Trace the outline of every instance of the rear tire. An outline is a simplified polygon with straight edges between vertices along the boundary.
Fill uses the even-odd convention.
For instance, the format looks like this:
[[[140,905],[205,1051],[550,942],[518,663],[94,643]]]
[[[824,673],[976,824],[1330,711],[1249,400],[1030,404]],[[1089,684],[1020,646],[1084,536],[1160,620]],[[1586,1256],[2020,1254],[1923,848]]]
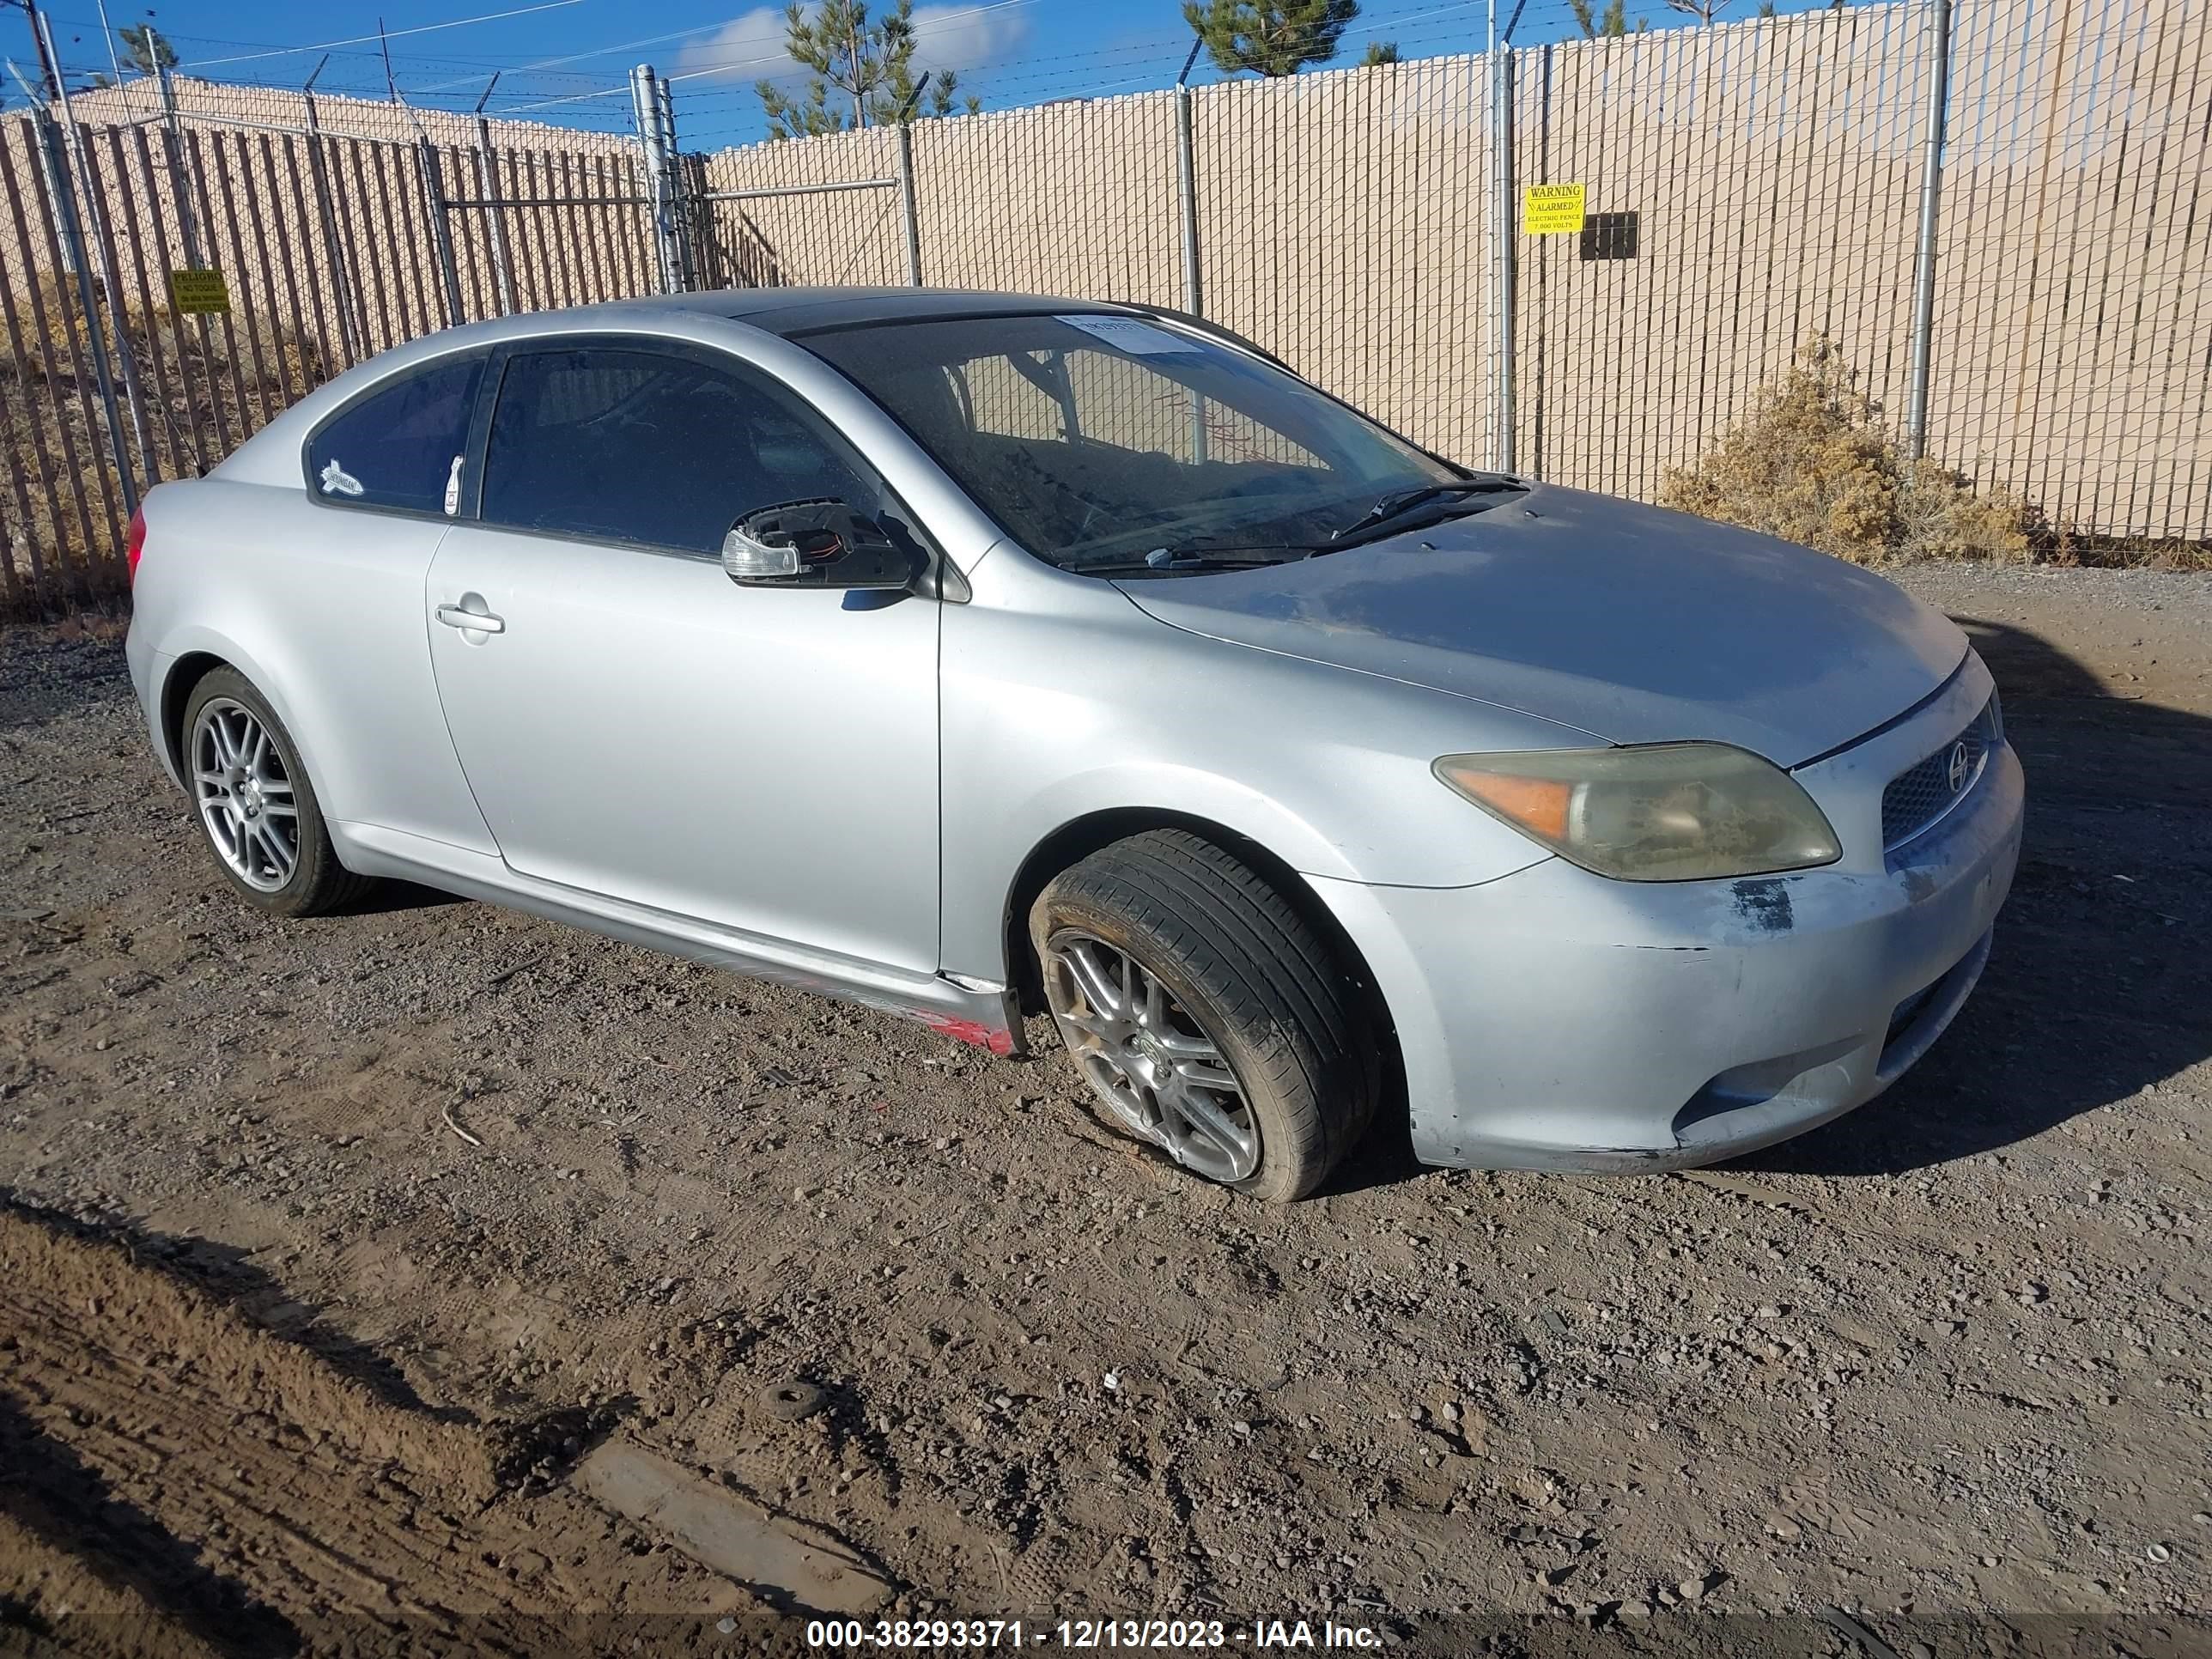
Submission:
[[[338,860],[313,787],[289,732],[262,695],[245,677],[228,666],[211,670],[193,686],[184,712],[181,744],[185,775],[203,836],[227,881],[250,906],[270,915],[297,918],[321,914],[353,901],[374,884],[371,879],[346,871]]]
[[[1369,1125],[1380,1090],[1378,1052],[1354,988],[1321,938],[1275,887],[1220,847],[1184,830],[1152,830],[1111,844],[1056,877],[1038,896],[1028,923],[1051,1012],[1074,1060],[1120,1125],[1194,1173],[1267,1201],[1285,1202],[1313,1193]]]

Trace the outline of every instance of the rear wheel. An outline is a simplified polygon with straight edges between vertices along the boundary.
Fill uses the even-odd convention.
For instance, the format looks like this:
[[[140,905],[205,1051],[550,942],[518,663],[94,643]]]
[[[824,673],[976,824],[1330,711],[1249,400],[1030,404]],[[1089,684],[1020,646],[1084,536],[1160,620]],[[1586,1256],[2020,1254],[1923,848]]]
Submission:
[[[183,715],[185,771],[203,832],[226,878],[249,904],[270,914],[294,918],[319,914],[350,901],[371,884],[340,866],[313,790],[289,733],[258,691],[237,671],[226,667],[214,670],[196,683]]]
[[[1160,830],[1130,837],[1095,853],[1053,880],[1033,905],[1029,924],[1049,1006],[1071,1054],[1118,1123],[1197,1175],[1268,1200],[1290,1200],[1313,1192],[1366,1127],[1379,1087],[1376,1049],[1351,986],[1320,938],[1273,885],[1219,847],[1188,832]]]

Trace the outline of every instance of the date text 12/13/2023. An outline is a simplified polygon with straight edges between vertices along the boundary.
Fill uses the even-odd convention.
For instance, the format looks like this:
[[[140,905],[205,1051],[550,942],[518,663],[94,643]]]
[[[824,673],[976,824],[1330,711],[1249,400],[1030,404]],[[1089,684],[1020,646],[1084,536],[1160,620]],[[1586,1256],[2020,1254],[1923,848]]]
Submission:
[[[1079,1620],[1040,1623],[999,1619],[918,1620],[810,1620],[805,1631],[808,1647],[848,1650],[969,1650],[1051,1645],[1069,1650],[1168,1651],[1249,1646],[1262,1650],[1374,1650],[1384,1645],[1381,1634],[1365,1626],[1300,1620],[1258,1620],[1243,1626],[1217,1620]]]

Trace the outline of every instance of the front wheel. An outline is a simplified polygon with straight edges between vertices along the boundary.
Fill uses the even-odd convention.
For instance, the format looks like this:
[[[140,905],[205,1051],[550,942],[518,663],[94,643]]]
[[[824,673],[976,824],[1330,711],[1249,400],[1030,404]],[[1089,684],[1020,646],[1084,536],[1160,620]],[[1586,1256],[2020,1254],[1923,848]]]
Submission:
[[[1033,905],[1029,925],[1051,1012],[1072,1055],[1118,1123],[1194,1174],[1267,1200],[1288,1201],[1313,1192],[1366,1127],[1379,1090],[1376,1048],[1352,986],[1321,939],[1273,885],[1219,847],[1188,832],[1158,830],[1114,842],[1055,878]]]

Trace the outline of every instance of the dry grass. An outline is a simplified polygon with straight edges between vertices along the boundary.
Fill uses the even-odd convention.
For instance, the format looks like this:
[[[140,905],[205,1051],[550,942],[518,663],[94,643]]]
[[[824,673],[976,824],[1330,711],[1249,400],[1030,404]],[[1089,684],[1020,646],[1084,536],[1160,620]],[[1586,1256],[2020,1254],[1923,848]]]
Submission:
[[[2037,518],[2027,504],[1995,492],[1978,494],[1965,477],[1933,461],[1908,459],[1833,343],[1819,338],[1803,346],[1784,376],[1763,391],[1755,407],[1691,468],[1669,471],[1662,482],[1662,501],[1672,507],[1774,534],[1856,562],[1875,564],[1932,558],[1969,558],[2024,563],[2036,556]]]
[[[14,298],[25,351],[21,358],[0,354],[0,441],[21,477],[28,513],[0,461],[0,518],[21,597],[11,608],[31,614],[106,599],[123,588],[120,507],[107,423],[75,280],[43,271]],[[267,317],[183,318],[161,309],[127,311],[124,327],[145,409],[155,479],[195,477],[327,374],[319,352],[290,326]],[[126,411],[125,439],[135,473],[146,470]],[[0,585],[0,607],[9,603],[10,588]]]

